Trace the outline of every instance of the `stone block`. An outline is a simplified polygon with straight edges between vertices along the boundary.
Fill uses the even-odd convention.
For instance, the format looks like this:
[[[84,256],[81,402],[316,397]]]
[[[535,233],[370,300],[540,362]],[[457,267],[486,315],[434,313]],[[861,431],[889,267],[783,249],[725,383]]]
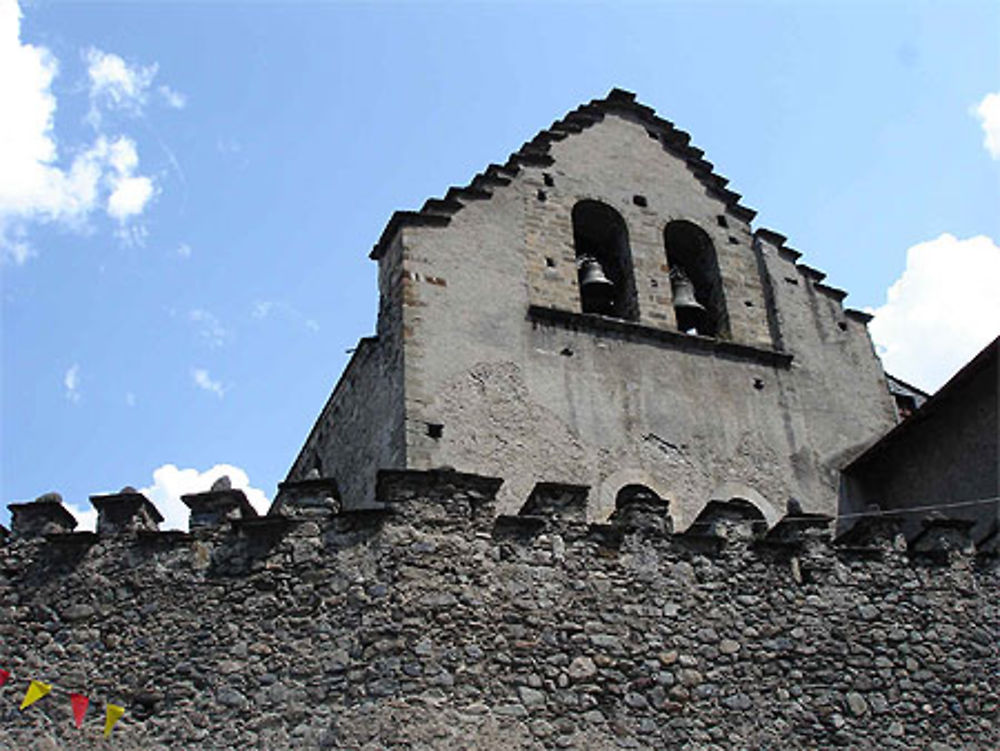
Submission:
[[[36,498],[34,502],[9,504],[11,515],[11,528],[13,538],[24,538],[39,537],[53,533],[69,533],[77,527],[77,519],[63,506],[61,496],[57,493],[48,493]]]
[[[227,521],[258,517],[257,513],[241,490],[230,488],[199,493],[182,495],[181,500],[190,509],[189,528],[193,531],[200,528],[215,528]]]
[[[126,487],[117,493],[113,494],[91,495],[90,502],[98,512],[97,531],[100,535],[127,532],[150,531],[154,532],[158,530],[158,525],[165,519],[145,495],[130,487]]]

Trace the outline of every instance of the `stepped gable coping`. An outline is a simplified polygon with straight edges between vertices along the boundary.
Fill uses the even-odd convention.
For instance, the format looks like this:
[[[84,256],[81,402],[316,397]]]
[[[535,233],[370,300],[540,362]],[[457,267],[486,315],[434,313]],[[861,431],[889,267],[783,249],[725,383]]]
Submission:
[[[792,354],[738,342],[648,326],[643,324],[591,313],[584,313],[546,306],[529,305],[527,315],[528,319],[542,324],[557,325],[573,330],[597,329],[606,332],[610,332],[638,340],[644,340],[687,351],[701,351],[727,355],[740,360],[753,360],[772,367],[789,368],[793,360]]]
[[[787,237],[773,230],[766,228],[760,228],[754,231],[754,237],[758,237],[776,246],[781,257],[793,262],[801,273],[812,281],[815,290],[832,298],[841,304],[848,295],[848,291],[823,283],[826,273],[808,265],[796,262],[803,254],[786,245]],[[870,322],[873,316],[866,312],[852,308],[844,308],[844,315],[863,324]]]
[[[20,536],[22,531],[27,531],[30,535],[36,532],[25,527],[37,527],[38,531],[45,523],[52,523],[69,530],[75,529],[78,524],[77,520],[63,505],[60,497],[56,494],[51,493],[43,495],[31,502],[9,504],[8,508],[11,513],[11,528],[16,535]]]
[[[953,398],[961,398],[965,384],[987,369],[997,367],[998,353],[1000,353],[1000,336],[998,336],[954,375],[919,408],[909,417],[896,425],[865,451],[844,468],[841,473],[849,473],[863,468],[868,464],[877,460],[886,451],[892,448],[896,442],[902,440],[920,424],[933,417]]]
[[[864,311],[852,308],[846,308],[844,312],[846,316],[863,324],[867,324],[873,319],[873,315]]]
[[[145,511],[155,523],[162,523],[165,519],[152,502],[143,494],[134,490],[124,490],[118,493],[90,495],[90,502],[98,512],[98,527],[100,528],[105,515],[112,515],[124,520],[133,517],[141,510]]]
[[[843,290],[817,281],[813,286],[816,290],[832,298],[838,302],[841,302],[849,294]]]
[[[805,276],[817,283],[820,282],[827,277],[825,273],[806,264],[797,263],[796,268]]]
[[[449,187],[444,199],[429,199],[420,211],[395,211],[389,220],[369,256],[374,261],[383,256],[398,231],[405,226],[446,226],[450,221],[450,216],[460,209],[451,207],[453,202],[488,199],[492,194],[483,185],[507,185],[523,166],[543,167],[552,165],[555,161],[549,152],[551,143],[565,139],[604,119],[606,114],[627,114],[637,119],[651,137],[659,141],[667,152],[684,160],[695,176],[705,187],[708,194],[723,201],[728,212],[749,223],[757,212],[740,204],[742,196],[726,188],[730,180],[714,172],[714,165],[703,158],[705,152],[690,145],[690,134],[676,128],[673,123],[657,115],[653,109],[635,101],[635,93],[614,87],[604,99],[594,99],[572,111],[549,127],[540,131],[510,156],[504,165],[490,165],[485,172],[478,175],[465,187]]]

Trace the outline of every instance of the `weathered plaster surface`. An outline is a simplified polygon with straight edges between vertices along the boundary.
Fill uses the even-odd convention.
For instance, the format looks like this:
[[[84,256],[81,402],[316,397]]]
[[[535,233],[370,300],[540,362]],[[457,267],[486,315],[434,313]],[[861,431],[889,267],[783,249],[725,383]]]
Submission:
[[[551,166],[522,168],[487,199],[466,201],[445,226],[403,226],[380,257],[380,331],[396,324],[401,358],[388,360],[379,398],[400,399],[400,406],[370,416],[393,423],[380,432],[406,440],[391,450],[392,465],[423,469],[441,466],[508,477],[500,499],[502,509],[516,508],[536,481],[557,479],[596,487],[590,518],[606,518],[617,490],[610,479],[623,474],[646,477],[649,485],[671,498],[679,525],[690,521],[719,488],[739,484],[768,508],[780,510],[794,496],[809,510],[835,512],[840,468],[893,424],[895,413],[863,322],[844,313],[840,294],[817,283],[822,276],[794,263],[794,255],[752,234],[749,225],[709,193],[681,158],[670,153],[634,117],[608,113],[601,122],[550,146]],[[746,349],[723,352],[609,331],[582,316],[568,325],[531,319],[530,306],[573,313],[580,309],[571,215],[573,206],[582,199],[600,200],[618,211],[626,223],[635,274],[640,326],[653,332],[675,330],[663,228],[675,218],[692,221],[708,233],[717,254],[728,319],[726,338]],[[324,449],[337,476],[358,471],[370,477],[344,494],[349,507],[371,503],[373,469],[385,457],[377,444],[367,456],[352,455],[327,437]],[[323,420],[328,433],[356,434],[351,421]],[[778,350],[792,355],[791,366],[752,353]],[[335,401],[372,400],[372,390],[347,391]]]

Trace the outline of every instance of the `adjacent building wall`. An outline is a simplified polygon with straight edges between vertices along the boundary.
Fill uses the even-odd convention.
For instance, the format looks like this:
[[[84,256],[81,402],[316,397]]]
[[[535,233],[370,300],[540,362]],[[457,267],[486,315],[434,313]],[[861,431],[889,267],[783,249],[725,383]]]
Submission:
[[[939,510],[951,516],[974,520],[976,525],[971,534],[978,540],[997,528],[1000,511],[1000,421],[998,417],[998,340],[995,340],[916,412],[844,471],[844,511],[847,515],[863,511],[872,503],[886,510],[899,510],[927,506],[948,506]],[[927,511],[918,509],[905,515],[906,525],[913,531]]]

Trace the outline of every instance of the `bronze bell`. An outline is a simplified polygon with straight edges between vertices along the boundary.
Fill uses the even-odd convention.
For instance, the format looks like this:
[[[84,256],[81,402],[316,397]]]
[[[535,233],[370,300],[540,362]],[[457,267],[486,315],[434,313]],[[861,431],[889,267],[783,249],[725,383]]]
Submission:
[[[580,288],[584,312],[601,313],[607,313],[611,311],[615,287],[614,283],[606,276],[600,262],[592,257],[584,257],[579,261]]]
[[[705,320],[707,312],[706,308],[696,300],[694,285],[681,267],[675,265],[670,272],[670,278],[674,305],[678,326],[681,331],[688,331],[692,329],[699,331]]]

